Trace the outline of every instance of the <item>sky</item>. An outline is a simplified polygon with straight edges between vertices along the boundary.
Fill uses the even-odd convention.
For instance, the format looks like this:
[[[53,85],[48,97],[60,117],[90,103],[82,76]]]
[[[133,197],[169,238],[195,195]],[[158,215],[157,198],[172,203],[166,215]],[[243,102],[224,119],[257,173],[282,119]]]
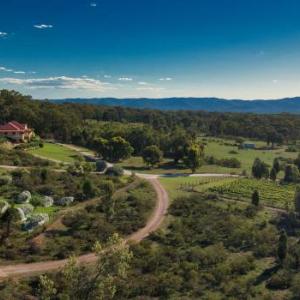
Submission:
[[[149,97],[153,98],[170,97],[217,97],[231,99],[273,99],[300,96],[300,0],[91,0],[0,0],[0,88],[14,89],[40,99],[80,97],[84,98],[97,97]]]

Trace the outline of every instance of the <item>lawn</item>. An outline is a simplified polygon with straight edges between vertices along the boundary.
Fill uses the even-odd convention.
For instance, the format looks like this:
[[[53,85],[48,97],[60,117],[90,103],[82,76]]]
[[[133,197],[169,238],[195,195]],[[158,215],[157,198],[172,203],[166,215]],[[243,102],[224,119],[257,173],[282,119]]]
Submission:
[[[78,155],[80,154],[76,151],[60,145],[52,143],[45,143],[43,148],[39,148],[35,149],[29,151],[31,154],[39,156],[50,160],[59,161],[66,163],[73,163]]]

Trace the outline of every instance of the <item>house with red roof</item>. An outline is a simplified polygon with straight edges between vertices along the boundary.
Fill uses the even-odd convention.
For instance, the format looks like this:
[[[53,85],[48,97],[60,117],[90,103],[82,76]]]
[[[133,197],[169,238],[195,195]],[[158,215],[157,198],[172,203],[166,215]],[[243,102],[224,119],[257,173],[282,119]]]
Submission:
[[[12,121],[5,124],[1,125],[0,126],[0,137],[4,137],[16,142],[29,142],[32,138],[34,135],[34,131],[25,124],[20,123],[16,121]]]

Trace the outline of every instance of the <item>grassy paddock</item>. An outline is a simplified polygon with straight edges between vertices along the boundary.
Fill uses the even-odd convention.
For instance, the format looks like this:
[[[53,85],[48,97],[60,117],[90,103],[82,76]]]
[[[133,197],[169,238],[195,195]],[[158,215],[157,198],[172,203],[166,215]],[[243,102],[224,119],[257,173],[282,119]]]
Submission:
[[[75,161],[76,157],[78,157],[78,155],[80,155],[77,151],[70,149],[61,145],[50,143],[46,143],[45,142],[44,147],[35,149],[29,151],[31,154],[46,158],[47,159],[64,162],[65,163],[71,163]]]
[[[205,143],[205,154],[208,156],[213,156],[218,159],[227,158],[234,158],[238,159],[241,163],[241,168],[237,169],[230,169],[233,171],[240,172],[245,169],[250,174],[253,162],[257,157],[259,158],[271,166],[273,162],[274,158],[279,157],[295,159],[298,154],[291,152],[286,152],[286,146],[283,146],[278,149],[272,150],[266,150],[244,149],[240,149],[236,146],[234,146],[235,142],[231,140],[220,139],[214,138],[207,138],[199,140]],[[266,143],[259,141],[252,141],[258,148],[261,147],[266,146]],[[232,154],[232,150],[236,152],[236,154]],[[212,166],[206,166],[209,167],[214,167]]]
[[[275,157],[282,157],[288,159],[294,159],[297,157],[297,153],[290,152],[286,152],[286,146],[283,146],[278,149],[272,150],[238,149],[233,140],[229,140],[214,138],[203,138],[199,140],[205,144],[205,156],[213,156],[217,159],[236,158],[241,162],[241,168],[230,168],[217,165],[212,165],[206,164],[201,166],[197,171],[197,173],[240,174],[245,170],[249,174],[251,174],[251,169],[255,158],[259,158],[271,166]],[[187,168],[182,164],[175,165],[171,159],[164,159],[163,162],[153,169],[150,169],[146,166],[141,157],[132,157],[118,164],[123,168],[137,172],[157,174],[190,174],[191,170]],[[258,148],[266,146],[266,143],[259,141],[253,141]],[[279,175],[282,177],[282,171]]]

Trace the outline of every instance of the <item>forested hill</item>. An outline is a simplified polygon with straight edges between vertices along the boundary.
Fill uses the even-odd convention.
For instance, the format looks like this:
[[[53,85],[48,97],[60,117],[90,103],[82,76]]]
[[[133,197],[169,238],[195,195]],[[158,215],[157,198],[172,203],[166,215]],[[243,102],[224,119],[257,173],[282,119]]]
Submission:
[[[169,147],[167,141],[175,136],[175,132],[179,130],[185,135],[197,136],[202,133],[212,136],[226,136],[252,138],[274,142],[284,141],[288,142],[300,140],[300,116],[295,114],[255,114],[237,113],[194,111],[189,110],[169,111],[106,106],[68,103],[58,104],[47,101],[34,101],[30,96],[26,96],[14,91],[0,90],[0,124],[13,120],[28,124],[41,136],[47,138],[54,138],[58,140],[89,146],[93,143],[94,134],[106,124],[107,130],[105,138],[110,135],[109,131],[117,128],[118,134],[114,135],[123,137],[135,144],[134,139],[145,146],[145,141],[148,140],[150,145],[157,144],[163,149]]]
[[[214,98],[175,98],[153,99],[142,98],[140,99],[130,99],[102,98],[80,99],[82,98],[51,100],[60,103],[78,103],[98,105],[119,106],[125,107],[154,109],[167,110],[201,110],[213,112],[233,112],[256,113],[261,113],[265,114],[274,113],[300,113],[300,97],[290,98],[276,100],[253,100],[249,101],[243,100],[229,100]]]

